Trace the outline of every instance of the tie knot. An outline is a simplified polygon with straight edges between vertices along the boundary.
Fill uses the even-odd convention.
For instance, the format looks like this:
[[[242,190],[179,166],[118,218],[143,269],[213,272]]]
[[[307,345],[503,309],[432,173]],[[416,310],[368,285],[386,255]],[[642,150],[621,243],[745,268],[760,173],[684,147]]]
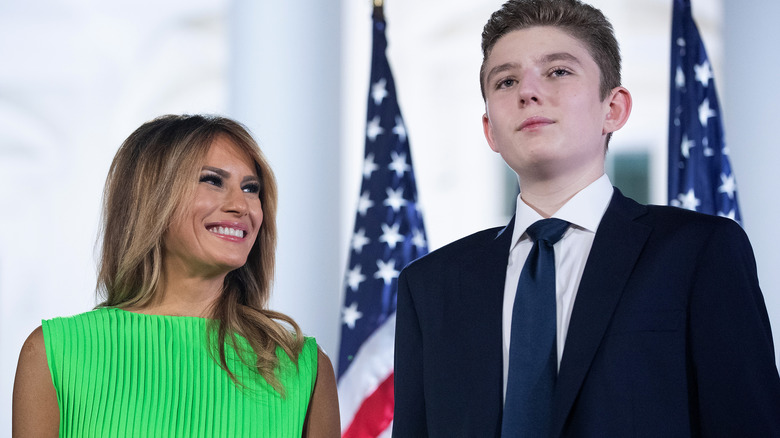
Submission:
[[[532,240],[537,241],[542,240],[547,242],[551,245],[553,245],[560,240],[569,225],[569,222],[555,218],[549,218],[540,220],[534,223],[527,228],[526,232]]]

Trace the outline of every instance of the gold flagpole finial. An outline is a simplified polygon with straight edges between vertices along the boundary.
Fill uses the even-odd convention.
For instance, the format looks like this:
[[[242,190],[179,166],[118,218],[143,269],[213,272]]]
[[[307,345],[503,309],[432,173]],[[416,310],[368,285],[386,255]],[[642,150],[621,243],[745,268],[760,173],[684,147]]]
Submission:
[[[377,21],[384,21],[383,5],[384,1],[385,0],[372,0],[373,2],[373,19]]]

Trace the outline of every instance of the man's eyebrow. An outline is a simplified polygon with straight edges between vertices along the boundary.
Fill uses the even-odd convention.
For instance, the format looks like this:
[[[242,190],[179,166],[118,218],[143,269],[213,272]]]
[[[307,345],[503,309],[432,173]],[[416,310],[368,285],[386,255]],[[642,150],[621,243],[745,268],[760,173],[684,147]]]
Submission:
[[[567,52],[557,52],[542,56],[540,60],[541,62],[546,63],[560,61],[564,61],[573,62],[579,64],[581,64],[580,60],[575,56]]]
[[[517,67],[520,64],[509,62],[494,67],[489,71],[486,77],[486,82],[490,82],[493,76],[494,76],[505,71],[511,70]]]

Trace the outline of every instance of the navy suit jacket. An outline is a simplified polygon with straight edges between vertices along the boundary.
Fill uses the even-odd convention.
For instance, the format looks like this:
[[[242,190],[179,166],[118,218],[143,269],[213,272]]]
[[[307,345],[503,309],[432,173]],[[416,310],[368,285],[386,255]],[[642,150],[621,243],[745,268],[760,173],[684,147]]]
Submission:
[[[660,437],[711,436],[780,437],[780,385],[768,317],[758,282],[752,249],[743,229],[730,220],[669,207],[639,205],[616,190],[596,233],[575,300],[554,395],[552,437]],[[450,244],[408,265],[399,276],[395,360],[395,404],[394,437],[500,437],[503,398],[502,349],[502,306],[507,263],[514,220],[507,227],[482,231]]]

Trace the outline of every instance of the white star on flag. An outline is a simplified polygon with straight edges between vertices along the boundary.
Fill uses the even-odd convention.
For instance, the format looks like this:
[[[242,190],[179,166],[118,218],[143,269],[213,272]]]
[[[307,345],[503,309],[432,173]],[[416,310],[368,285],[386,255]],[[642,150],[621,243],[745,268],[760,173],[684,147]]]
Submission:
[[[401,207],[405,206],[407,204],[407,200],[403,196],[403,186],[395,190],[391,189],[390,188],[386,189],[387,197],[383,204],[392,208],[395,213],[399,212]]]
[[[412,242],[416,247],[420,248],[427,247],[427,244],[424,233],[422,233],[419,229],[415,229],[414,231],[413,229],[413,237]]]
[[[396,174],[400,179],[406,171],[410,170],[410,166],[406,162],[406,154],[399,154],[394,151],[391,152],[392,161],[390,165],[389,164],[389,169],[395,171]]]
[[[687,134],[684,134],[682,139],[681,146],[682,153],[685,158],[689,158],[690,156],[690,149],[694,147],[695,146],[695,142],[689,139],[688,140]]]
[[[386,88],[387,82],[384,77],[377,82],[372,85],[371,94],[374,101],[375,105],[379,106],[388,94]]]
[[[719,193],[725,193],[729,196],[732,200],[736,191],[736,183],[735,178],[732,173],[732,175],[727,175],[722,173],[720,176],[722,184],[718,189]]]
[[[367,237],[363,228],[362,228],[353,235],[351,246],[353,250],[355,250],[357,254],[361,253],[364,246],[370,243],[370,238]]]
[[[380,118],[377,114],[372,120],[368,122],[366,134],[367,138],[372,142],[376,141],[377,136],[384,133],[384,129],[380,125]]]
[[[678,67],[676,72],[675,81],[676,86],[678,89],[682,89],[685,85],[685,75],[683,71],[680,67]]]
[[[347,276],[347,282],[352,291],[357,292],[358,289],[361,282],[362,282],[367,278],[361,273],[361,264],[357,264],[353,269],[348,271]]]
[[[384,283],[387,285],[391,284],[392,280],[398,276],[400,272],[395,269],[395,260],[391,259],[388,263],[381,260],[377,260],[378,271],[374,274],[374,278],[379,279],[383,279]]]
[[[396,115],[395,119],[396,123],[392,131],[395,134],[399,137],[400,141],[405,142],[406,140],[406,133],[405,126],[401,117]]]
[[[711,109],[709,103],[709,99],[705,99],[699,107],[699,120],[702,126],[702,127],[706,128],[708,123],[708,119],[717,115],[715,111]]]
[[[375,163],[374,158],[374,153],[369,153],[366,157],[364,161],[363,168],[363,177],[366,179],[370,178],[371,174],[375,171],[379,169],[379,166]]]
[[[350,306],[343,309],[343,316],[342,320],[350,329],[354,329],[356,322],[364,315],[359,311],[357,309],[357,302],[353,302]]]
[[[702,84],[702,86],[706,88],[708,86],[709,82],[713,77],[709,62],[706,59],[703,64],[698,65],[694,65],[694,69],[696,80]]]
[[[399,233],[400,224],[396,223],[391,227],[386,224],[382,224],[381,226],[383,233],[379,240],[388,244],[391,249],[395,249],[397,243],[403,242],[406,239],[403,235]]]
[[[367,212],[367,210],[373,206],[374,202],[369,199],[370,194],[368,191],[364,191],[358,201],[358,207],[357,209],[360,215],[364,217]]]
[[[709,147],[709,138],[705,136],[702,140],[702,144],[704,147],[703,153],[705,157],[710,157],[714,156],[715,152],[712,148]]]
[[[690,189],[687,193],[683,194],[682,193],[678,195],[678,202],[681,204],[678,206],[689,210],[696,211],[696,209],[700,204],[700,200],[696,198],[695,194],[693,189]]]

